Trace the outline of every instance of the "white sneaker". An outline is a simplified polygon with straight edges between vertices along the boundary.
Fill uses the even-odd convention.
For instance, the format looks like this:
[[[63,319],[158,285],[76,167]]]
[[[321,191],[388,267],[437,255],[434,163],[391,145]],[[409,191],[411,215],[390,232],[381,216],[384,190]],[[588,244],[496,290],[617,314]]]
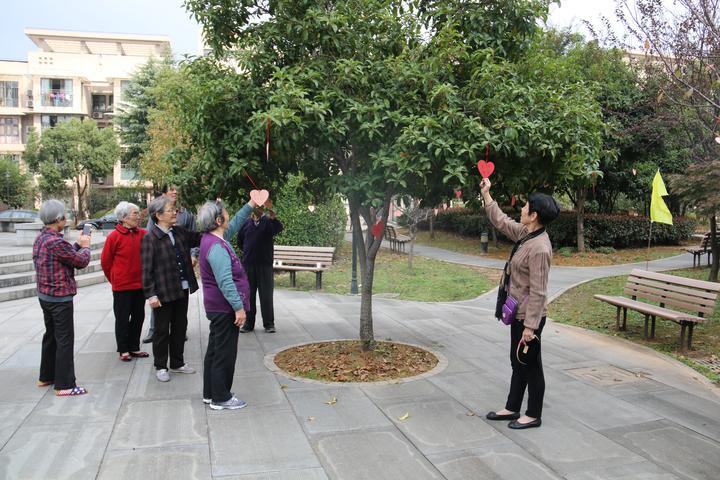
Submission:
[[[212,399],[210,398],[205,398],[205,397],[202,399],[203,403],[208,405],[212,403]],[[233,392],[230,392],[232,397],[233,396],[234,396]]]
[[[190,367],[186,364],[185,363],[182,367],[173,369],[172,367],[169,372],[178,373],[189,374],[193,374],[197,372],[194,369]]]
[[[156,377],[159,381],[163,382],[167,382],[170,381],[170,376],[167,369],[160,369],[156,371]]]
[[[210,403],[210,408],[214,410],[231,409],[239,409],[243,408],[247,406],[247,402],[240,400],[233,396],[228,400],[224,402],[216,403],[214,402]]]

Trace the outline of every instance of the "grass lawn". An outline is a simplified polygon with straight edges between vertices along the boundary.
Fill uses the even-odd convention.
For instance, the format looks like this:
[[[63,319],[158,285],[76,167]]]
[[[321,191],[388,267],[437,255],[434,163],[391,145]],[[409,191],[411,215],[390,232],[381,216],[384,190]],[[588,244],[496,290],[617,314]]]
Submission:
[[[656,319],[656,338],[652,340],[643,339],[644,318],[642,314],[628,310],[627,331],[618,331],[615,324],[616,307],[594,299],[593,294],[621,295],[627,276],[620,276],[595,280],[578,286],[568,291],[550,304],[548,315],[556,321],[586,328],[625,338],[634,342],[645,345],[679,359],[697,370],[715,382],[720,384],[720,374],[713,372],[708,368],[697,363],[692,359],[701,359],[715,361],[720,354],[720,304],[706,323],[697,325],[694,329],[693,338],[693,350],[689,351],[687,357],[682,356],[677,352],[680,326],[674,322]],[[709,268],[693,268],[664,272],[679,276],[707,280]]]
[[[608,254],[593,252],[579,253],[565,249],[555,252],[553,258],[553,266],[598,266],[640,262],[668,257],[684,253],[683,246],[651,246],[649,257],[647,248],[634,248],[618,250]],[[466,254],[480,256],[480,238],[466,237],[442,231],[435,231],[435,239],[430,239],[428,231],[419,231],[416,243]],[[491,240],[489,247],[489,253],[484,257],[506,260],[509,256],[512,245],[500,243],[498,248],[494,247]],[[688,244],[697,244],[698,242],[694,240]]]
[[[397,299],[434,302],[466,300],[474,298],[496,287],[501,272],[493,269],[474,268],[413,256],[413,272],[409,270],[407,254],[394,253],[387,249],[381,248],[376,259],[373,289],[374,294],[388,294]],[[332,267],[323,273],[323,292],[348,295],[351,281],[351,257],[352,251],[350,242],[343,242],[336,253],[336,260]],[[315,290],[315,274],[311,272],[297,272],[297,289],[305,291]],[[279,288],[290,288],[289,274],[284,272],[275,276],[275,285]],[[358,282],[361,282],[359,265],[358,263]]]

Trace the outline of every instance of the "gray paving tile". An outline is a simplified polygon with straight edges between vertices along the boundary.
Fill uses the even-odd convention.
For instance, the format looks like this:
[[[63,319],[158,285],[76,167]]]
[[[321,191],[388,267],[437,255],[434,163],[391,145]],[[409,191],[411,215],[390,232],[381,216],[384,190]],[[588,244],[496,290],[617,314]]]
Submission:
[[[482,420],[480,415],[470,411],[451,399],[442,401],[427,402],[413,401],[405,403],[394,404],[384,409],[388,416],[413,444],[425,455],[452,450],[471,449],[501,443],[511,443],[495,429]],[[405,420],[401,420],[405,415],[409,415]]]
[[[95,479],[101,462],[105,446],[112,430],[112,422],[81,425],[67,425],[62,428],[55,426],[23,426],[13,436],[0,452],[0,478],[29,480],[34,479]]]
[[[338,433],[325,436],[317,440],[316,449],[329,478],[346,480],[363,479],[384,480],[411,479],[415,480],[442,479],[443,477],[431,463],[409,442],[396,429],[380,431],[358,431]]]
[[[579,471],[592,470],[610,465],[620,465],[639,462],[643,459],[628,449],[574,420],[564,417],[560,414],[561,410],[557,412],[544,408],[543,423],[542,428],[516,431],[506,428],[503,424],[498,424],[497,428],[503,428],[510,439],[554,470],[564,475]]]
[[[291,469],[318,468],[320,465],[306,437],[292,412],[279,410],[272,412],[268,410],[256,410],[248,408],[236,411],[221,411],[216,415],[208,415],[208,423],[211,446],[211,462],[214,476],[249,474]]]
[[[142,363],[146,364],[152,361],[149,359],[135,359],[131,362],[120,362],[117,352],[99,352],[95,353],[76,353],[74,358],[76,378],[80,383],[117,382],[128,382],[135,366]]]
[[[159,400],[135,402],[124,404],[119,414],[109,446],[112,449],[125,449],[149,447],[161,447],[207,443],[207,429],[205,408],[201,401],[192,401],[188,399],[178,400]]]
[[[253,372],[266,372],[268,371],[264,364],[264,354],[258,344],[257,348],[246,348],[239,344],[237,355],[235,374],[245,374]],[[206,345],[203,345],[203,351],[206,351]]]
[[[199,369],[199,365],[190,365],[199,370],[194,374],[178,374],[170,373],[171,379],[169,382],[159,382],[156,378],[156,371],[153,365],[136,365],[131,376],[126,395],[126,401],[133,401],[157,399],[188,399],[198,400],[202,398],[202,373]]]
[[[710,479],[717,478],[720,471],[720,443],[674,423],[664,420],[643,424],[617,428],[603,431],[602,434],[633,451],[644,456],[667,471],[672,472],[684,478],[698,479]]]
[[[472,372],[450,375],[442,375],[429,378],[429,381],[450,395],[460,403],[479,414],[483,415],[491,410],[498,410],[504,406],[509,388],[509,379],[505,381],[501,380],[492,374],[482,373],[478,374]]]
[[[0,334],[0,356],[7,357],[12,355],[27,342],[32,337],[25,335],[4,335]]]
[[[427,379],[421,379],[408,382],[377,385],[370,384],[360,387],[375,403],[381,406],[387,406],[395,403],[421,399],[424,400],[440,400],[447,399],[449,395]]]
[[[39,368],[41,355],[41,345],[38,343],[27,343],[21,346],[0,365],[0,370],[20,368]]]
[[[265,372],[248,374],[236,374],[233,380],[233,385],[232,390],[235,395],[254,407],[271,408],[289,408],[289,405],[281,387],[274,374],[266,370]]]
[[[0,449],[7,442],[16,430],[25,420],[36,405],[35,402],[16,402],[11,403],[0,403]]]
[[[43,397],[27,420],[27,425],[54,425],[79,424],[101,422],[114,422],[122,401],[126,383],[82,383],[81,385],[88,389],[89,394],[76,397],[60,397],[50,394]]]
[[[205,445],[192,446],[166,447],[160,449],[151,448],[143,449],[121,450],[111,450],[106,453],[98,476],[98,480],[108,480],[142,478],[157,480],[174,480],[178,479],[197,480],[203,480],[211,478],[211,469],[209,455],[209,447]]]
[[[221,480],[328,480],[327,476],[322,468],[315,468],[311,469],[295,469],[282,471],[266,472],[254,474],[227,476],[228,477],[223,476]]]
[[[640,463],[627,465],[611,466],[597,470],[572,473],[565,478],[568,480],[667,480],[677,480],[681,478],[665,470],[650,462],[646,461]]]
[[[444,476],[448,480],[557,480],[561,478],[541,461],[513,443],[508,442],[484,446],[483,448],[449,452],[427,456]]]
[[[286,392],[288,399],[304,428],[309,434],[388,426],[393,425],[386,417],[364,394],[358,387],[318,387],[312,390],[295,390]],[[333,405],[327,404],[333,399],[337,400]]]
[[[39,372],[39,357],[38,359],[38,366],[34,368],[10,368],[4,369],[0,368],[0,385],[12,386],[12,388],[0,388],[0,402],[37,402],[47,393],[48,387],[39,388],[36,384]]]
[[[114,332],[96,332],[89,337],[79,352],[83,353],[100,352],[100,353],[115,352],[117,348],[117,346]]]

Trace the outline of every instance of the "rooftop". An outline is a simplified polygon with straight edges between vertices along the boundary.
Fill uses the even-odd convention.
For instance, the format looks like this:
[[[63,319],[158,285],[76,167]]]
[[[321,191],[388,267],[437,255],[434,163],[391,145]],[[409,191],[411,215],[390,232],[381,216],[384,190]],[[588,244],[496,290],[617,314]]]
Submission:
[[[150,35],[107,33],[70,31],[28,28],[23,31],[42,51],[61,53],[131,56],[138,56],[145,57],[153,55],[161,55],[170,51],[170,37],[162,35]]]

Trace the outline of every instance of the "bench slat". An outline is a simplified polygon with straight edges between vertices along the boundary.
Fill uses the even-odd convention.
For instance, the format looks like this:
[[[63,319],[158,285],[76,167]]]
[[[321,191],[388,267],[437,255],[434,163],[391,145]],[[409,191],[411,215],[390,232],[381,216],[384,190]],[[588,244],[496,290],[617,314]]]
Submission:
[[[274,255],[274,259],[292,259],[312,261],[332,261],[333,257],[328,255],[318,255],[314,256],[308,255],[301,255],[281,254]]]
[[[715,306],[713,301],[712,305],[696,303],[692,303],[689,301],[682,301],[682,296],[681,299],[671,297],[672,293],[666,292],[648,288],[639,289],[625,286],[624,293],[627,295],[640,297],[670,306],[681,308],[696,312],[702,312],[705,314],[713,314]]]
[[[314,272],[325,271],[330,267],[327,266],[322,266],[321,268],[313,267],[298,266],[290,265],[274,265],[274,270],[289,271],[310,271]]]
[[[700,299],[704,299],[713,302],[717,300],[718,294],[713,292],[709,292],[704,290],[694,289],[675,284],[668,284],[670,283],[646,279],[642,279],[635,277],[628,277],[628,285],[632,281],[634,285],[640,285],[663,290],[680,294],[683,294]]]
[[[694,288],[712,292],[720,292],[720,283],[717,283],[700,280],[686,278],[660,273],[635,269],[631,272],[630,277],[645,278],[659,281],[671,284]]]
[[[274,252],[306,252],[329,253],[334,253],[335,249],[334,247],[321,247],[299,246],[292,246],[274,245]]]
[[[696,323],[704,323],[708,320],[705,318],[671,310],[657,306],[619,296],[612,296],[595,294],[594,298],[616,306],[629,308],[641,313],[663,318],[676,322],[683,321],[690,321]]]

